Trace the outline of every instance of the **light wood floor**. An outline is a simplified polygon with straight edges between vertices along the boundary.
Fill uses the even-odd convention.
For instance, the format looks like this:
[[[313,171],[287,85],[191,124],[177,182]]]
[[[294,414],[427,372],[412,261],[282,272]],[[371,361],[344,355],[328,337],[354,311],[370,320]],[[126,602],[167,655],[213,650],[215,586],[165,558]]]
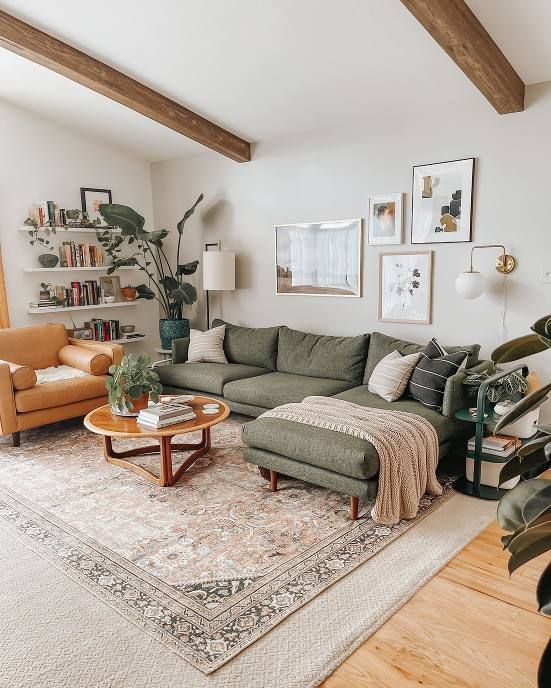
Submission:
[[[495,523],[486,529],[353,654],[323,684],[324,688],[522,688],[535,688],[538,661],[551,633],[551,620],[536,612],[535,589],[539,575],[551,557],[545,555],[521,568],[509,579],[507,568],[508,554],[501,549],[499,526]]]

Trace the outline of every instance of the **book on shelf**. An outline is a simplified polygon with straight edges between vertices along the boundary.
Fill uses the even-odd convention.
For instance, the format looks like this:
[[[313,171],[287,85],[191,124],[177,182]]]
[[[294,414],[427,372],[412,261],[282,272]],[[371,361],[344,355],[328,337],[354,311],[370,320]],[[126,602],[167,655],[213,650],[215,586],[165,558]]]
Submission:
[[[120,320],[106,320],[98,318],[95,318],[90,321],[90,327],[93,331],[94,336],[94,340],[104,342],[121,339],[120,324]]]
[[[499,435],[495,436],[482,437],[482,449],[484,452],[499,455],[508,455],[515,451],[521,444],[520,440],[516,437],[503,435]],[[474,450],[476,438],[473,437],[468,440],[468,449]]]
[[[103,252],[101,248],[95,245],[87,244],[77,244],[72,241],[64,241],[59,248],[60,266],[69,268],[74,267],[102,267],[105,265]]]

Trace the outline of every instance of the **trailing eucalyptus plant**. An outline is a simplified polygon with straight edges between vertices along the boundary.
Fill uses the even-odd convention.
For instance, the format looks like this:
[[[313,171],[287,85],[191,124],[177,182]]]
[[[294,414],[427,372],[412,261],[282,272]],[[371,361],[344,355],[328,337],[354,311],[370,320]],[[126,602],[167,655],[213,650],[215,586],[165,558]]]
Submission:
[[[142,353],[134,360],[131,354],[124,355],[120,364],[110,365],[109,374],[105,382],[111,406],[121,411],[127,410],[132,412],[133,402],[145,394],[149,394],[151,400],[157,403],[162,389],[158,374],[149,367],[151,362],[150,356]]]
[[[499,503],[497,514],[499,524],[508,534],[502,537],[503,547],[511,553],[507,568],[511,574],[529,561],[551,550],[551,479],[532,479],[551,464],[551,425],[538,425],[539,435],[519,448],[515,456],[506,463],[500,473],[500,485],[520,475],[524,479],[506,493]],[[514,340],[499,347],[492,355],[492,360],[511,361],[551,348],[551,314],[538,320],[531,328],[535,334]],[[495,425],[494,434],[538,407],[546,401],[551,390],[551,383],[534,391],[519,401]],[[551,617],[551,563],[549,563],[539,580],[536,592],[539,612]],[[538,687],[545,688],[551,685],[551,638],[541,658],[538,671]]]
[[[197,272],[198,260],[182,264],[180,259],[184,226],[187,221],[193,214],[197,206],[205,197],[201,194],[177,225],[178,239],[175,260],[172,264],[167,256],[163,242],[169,234],[168,230],[162,229],[149,232],[144,229],[145,219],[129,206],[117,204],[100,204],[99,213],[109,226],[120,228],[120,233],[116,233],[108,228],[96,227],[96,233],[99,241],[111,262],[107,272],[111,274],[122,266],[136,266],[147,275],[148,284],[141,284],[136,286],[138,299],[158,300],[167,320],[178,320],[183,318],[183,309],[185,305],[192,305],[197,299],[196,287],[183,279]]]

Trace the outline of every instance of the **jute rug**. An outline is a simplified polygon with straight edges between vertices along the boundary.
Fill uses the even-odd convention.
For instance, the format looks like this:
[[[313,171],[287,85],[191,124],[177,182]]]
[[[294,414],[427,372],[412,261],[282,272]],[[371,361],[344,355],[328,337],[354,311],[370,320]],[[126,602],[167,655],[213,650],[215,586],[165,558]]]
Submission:
[[[214,432],[214,448],[177,488],[159,488],[142,482],[137,476],[105,464],[100,457],[98,438],[90,435],[76,423],[59,425],[26,434],[21,449],[2,448],[0,455],[0,524],[121,613],[207,674],[217,669],[324,590],[370,559],[381,561],[386,546],[401,538],[449,501],[453,494],[448,485],[443,497],[425,500],[418,520],[383,529],[366,518],[354,524],[347,520],[347,498],[294,481],[284,482],[282,492],[272,495],[254,469],[242,461],[238,419],[231,419]],[[483,525],[474,516],[472,526],[466,529],[468,541]]]

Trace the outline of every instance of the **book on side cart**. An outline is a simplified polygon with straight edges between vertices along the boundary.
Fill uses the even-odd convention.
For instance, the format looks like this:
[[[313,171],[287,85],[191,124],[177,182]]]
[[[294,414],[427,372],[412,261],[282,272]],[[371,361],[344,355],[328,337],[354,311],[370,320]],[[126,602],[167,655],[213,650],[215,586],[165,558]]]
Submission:
[[[516,438],[511,436],[495,436],[484,437],[482,440],[482,451],[487,454],[498,456],[507,457],[513,454],[520,445],[520,441]],[[472,437],[468,442],[468,449],[472,451],[475,449],[475,437]]]
[[[150,427],[159,428],[173,424],[187,421],[197,417],[191,406],[180,404],[173,404],[159,403],[148,407],[140,412],[137,419],[139,423]]]

